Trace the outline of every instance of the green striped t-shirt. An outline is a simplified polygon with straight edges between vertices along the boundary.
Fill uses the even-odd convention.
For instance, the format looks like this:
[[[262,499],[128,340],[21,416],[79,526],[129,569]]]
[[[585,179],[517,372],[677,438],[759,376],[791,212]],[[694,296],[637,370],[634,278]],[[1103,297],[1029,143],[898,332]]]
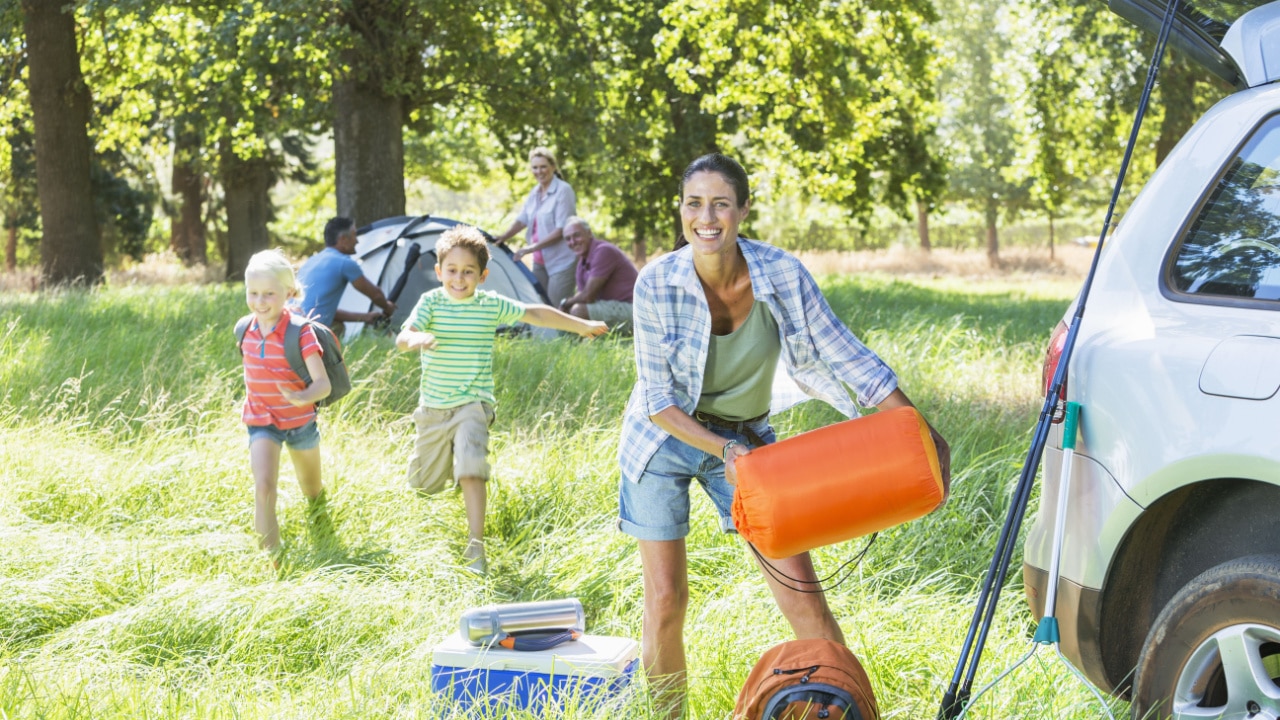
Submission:
[[[521,319],[527,310],[523,304],[495,293],[479,290],[470,298],[461,301],[451,298],[443,288],[436,288],[422,295],[402,328],[431,333],[436,337],[436,348],[421,352],[420,406],[438,409],[447,409],[478,401],[495,403],[492,362],[495,331],[499,326],[511,324]]]

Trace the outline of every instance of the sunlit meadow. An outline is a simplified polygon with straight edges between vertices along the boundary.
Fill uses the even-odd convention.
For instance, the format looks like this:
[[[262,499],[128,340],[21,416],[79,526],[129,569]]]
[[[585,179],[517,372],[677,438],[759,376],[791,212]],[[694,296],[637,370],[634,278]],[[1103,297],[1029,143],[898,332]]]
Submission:
[[[101,290],[0,294],[0,718],[461,718],[464,712],[430,689],[431,648],[455,630],[462,610],[483,604],[570,597],[583,601],[589,633],[640,637],[642,596],[636,544],[615,529],[619,418],[634,376],[631,340],[609,337],[597,341],[500,339],[495,364],[499,409],[491,445],[488,576],[478,579],[461,568],[465,523],[459,495],[416,496],[401,485],[418,377],[417,358],[396,353],[389,337],[362,336],[347,349],[356,391],[322,416],[324,479],[329,495],[329,523],[309,522],[290,467],[283,462],[279,509],[287,551],[278,570],[255,547],[246,435],[237,415],[243,389],[231,328],[244,309],[240,287],[202,284],[132,284],[117,277]],[[1037,412],[1039,366],[1047,336],[1079,284],[1076,273],[995,276],[978,282],[926,269],[921,274],[824,274],[821,284],[843,320],[899,371],[902,385],[951,442],[954,455],[953,497],[939,512],[881,534],[853,576],[829,593],[834,611],[872,679],[884,718],[932,718],[947,685]],[[696,493],[690,549],[691,604],[687,629],[691,718],[728,718],[742,681],[761,652],[790,634],[739,539],[718,534],[709,501]],[[1020,668],[971,710],[972,718],[1095,718],[1102,710],[1055,659]],[[1033,628],[1015,566],[979,674],[980,685],[1025,653]],[[655,717],[640,679],[630,692],[602,709],[568,704],[556,717]],[[829,408],[811,402],[774,419],[783,437],[839,419]],[[863,546],[858,540],[816,552],[820,569],[833,570]]]

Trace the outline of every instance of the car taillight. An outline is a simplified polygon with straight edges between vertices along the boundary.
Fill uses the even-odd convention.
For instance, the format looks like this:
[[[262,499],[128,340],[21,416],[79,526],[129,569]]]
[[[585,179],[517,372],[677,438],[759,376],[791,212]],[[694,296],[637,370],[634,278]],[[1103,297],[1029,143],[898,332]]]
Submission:
[[[1060,321],[1055,328],[1051,336],[1042,367],[1042,384],[1043,392],[1047,396],[1051,390],[1050,386],[1052,382],[1062,356],[1068,332],[1068,325],[1064,322]],[[1066,398],[1066,379],[1064,378],[1059,391],[1058,403],[1052,418],[1052,423],[1060,423],[1063,418],[1062,408]]]

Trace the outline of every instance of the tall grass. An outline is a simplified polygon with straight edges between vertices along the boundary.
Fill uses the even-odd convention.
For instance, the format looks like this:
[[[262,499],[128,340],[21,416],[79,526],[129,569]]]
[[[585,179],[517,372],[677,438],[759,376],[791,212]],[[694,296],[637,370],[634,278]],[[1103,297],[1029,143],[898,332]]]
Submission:
[[[285,461],[279,507],[287,552],[278,570],[255,550],[245,432],[237,417],[243,386],[230,328],[244,305],[237,287],[175,285],[0,296],[0,718],[312,718],[463,717],[461,710],[430,690],[430,649],[455,629],[462,610],[481,604],[575,596],[585,604],[589,632],[639,637],[642,594],[635,543],[615,529],[619,417],[635,375],[629,339],[532,341],[500,338],[495,361],[499,405],[491,446],[488,577],[477,579],[461,569],[465,520],[457,494],[420,498],[401,487],[418,377],[417,358],[395,352],[389,337],[361,337],[346,350],[357,390],[320,420],[328,514],[311,521]],[[1068,285],[989,284],[977,289],[941,281],[867,276],[825,279],[824,290],[847,323],[899,370],[902,385],[951,442],[955,459],[952,500],[937,513],[881,534],[852,578],[830,594],[832,606],[870,674],[886,718],[932,718],[947,682],[1038,406],[1038,365],[1047,335],[1069,299]],[[717,533],[709,502],[696,492],[690,546],[690,718],[727,718],[741,683],[760,652],[791,635],[739,540]],[[1096,717],[1099,711],[1061,667],[1049,664],[1016,674],[969,717]],[[979,677],[990,676],[1024,652],[1032,625],[1014,572]],[[641,682],[635,691],[606,709],[570,703],[558,717],[654,717]],[[775,419],[784,437],[838,419],[831,408],[808,402]],[[862,546],[858,541],[816,552],[819,568],[832,570]]]

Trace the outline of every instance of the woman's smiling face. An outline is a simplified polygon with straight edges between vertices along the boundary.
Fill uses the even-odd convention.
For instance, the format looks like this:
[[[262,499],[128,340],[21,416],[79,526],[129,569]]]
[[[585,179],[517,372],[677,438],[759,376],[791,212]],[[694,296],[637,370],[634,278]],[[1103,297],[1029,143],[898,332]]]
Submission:
[[[695,252],[702,254],[716,254],[735,246],[739,228],[749,212],[749,202],[740,205],[733,186],[720,172],[702,171],[694,174],[684,183],[681,207],[682,226],[685,239],[694,247]]]
[[[530,169],[538,185],[545,187],[549,185],[555,173],[555,168],[546,157],[536,156],[530,160]]]

